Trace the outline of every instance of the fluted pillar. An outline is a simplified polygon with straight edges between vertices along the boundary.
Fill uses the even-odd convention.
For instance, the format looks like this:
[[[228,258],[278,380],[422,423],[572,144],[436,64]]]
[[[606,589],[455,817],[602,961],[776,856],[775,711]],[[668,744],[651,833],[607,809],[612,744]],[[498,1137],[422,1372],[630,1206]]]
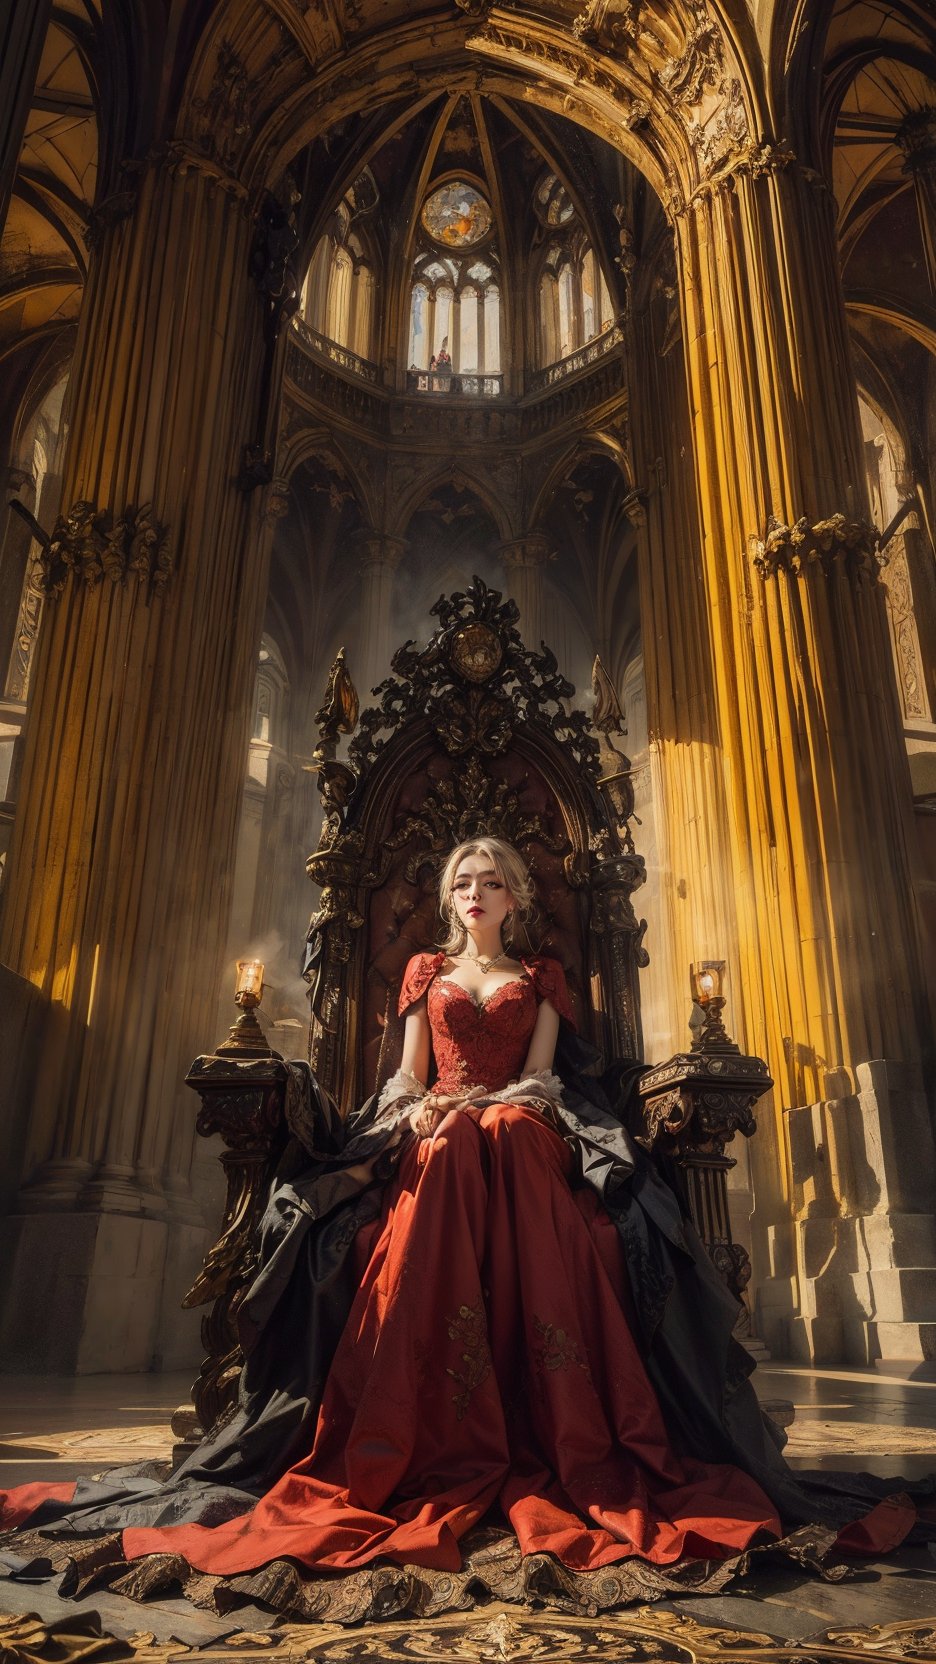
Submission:
[[[180,1175],[191,1153],[191,1114],[178,1114],[186,1066],[211,1041],[266,575],[258,505],[236,486],[244,445],[256,432],[262,307],[248,277],[251,225],[242,187],[176,146],[142,172],[131,215],[107,228],[92,265],[72,379],[70,436],[63,466],[63,513],[45,561],[47,612],[34,673],[33,704],[0,932],[0,960],[44,995],[49,1017],[31,1113],[18,1219],[6,1223],[13,1278],[5,1325],[15,1335],[30,1282],[42,1286],[44,1242],[64,1271],[49,1319],[49,1359],[29,1353],[30,1367],[145,1367],[152,1350],[145,1317],[158,1300],[167,1217],[186,1215]],[[129,1279],[108,1328],[102,1288]],[[107,1218],[135,1219],[139,1227],[126,1242]]]
[[[361,687],[369,689],[389,675],[391,654],[397,644],[393,638],[393,603],[395,576],[406,549],[406,540],[383,532],[367,531],[359,540],[361,586],[358,613],[360,631],[358,648],[359,660],[354,673]]]
[[[747,1049],[769,1060],[778,1114],[791,1110],[788,1150],[795,1210],[800,1218],[798,1308],[787,1329],[792,1343],[826,1356],[923,1355],[904,1270],[936,1264],[931,1204],[920,1179],[920,1154],[933,1144],[919,1087],[927,1008],[911,880],[911,800],[884,609],[864,495],[864,468],[838,266],[831,193],[787,153],[763,147],[740,159],[730,176],[703,186],[675,219],[719,740],[723,756]]]
[[[500,544],[499,552],[506,569],[506,592],[519,608],[519,629],[522,638],[529,649],[538,651],[542,642],[549,636],[544,588],[544,578],[546,565],[555,558],[553,547],[548,537],[543,532],[532,532]]]
[[[642,643],[647,694],[648,735],[665,926],[642,981],[652,980],[659,1003],[666,1002],[655,1027],[665,1032],[668,1051],[683,1049],[690,1001],[689,965],[703,958],[729,961],[733,1021],[738,968],[724,786],[720,756],[717,708],[704,583],[684,369],[678,351],[662,351],[669,329],[668,305],[659,291],[630,329],[629,372],[632,388],[630,431],[637,488],[625,506],[637,534]]]

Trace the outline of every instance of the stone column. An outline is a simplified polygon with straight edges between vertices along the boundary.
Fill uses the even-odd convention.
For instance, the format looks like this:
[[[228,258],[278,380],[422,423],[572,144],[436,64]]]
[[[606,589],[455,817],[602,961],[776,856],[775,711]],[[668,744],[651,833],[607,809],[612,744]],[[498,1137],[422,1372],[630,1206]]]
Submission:
[[[381,532],[363,533],[359,541],[361,584],[360,588],[358,663],[354,668],[355,681],[360,688],[368,690],[384,679],[390,673],[390,658],[397,644],[393,637],[393,599],[395,575],[406,549],[406,540]]]
[[[924,1357],[931,1347],[936,1243],[928,1184],[933,1142],[921,1096],[921,1052],[928,1016],[911,881],[911,801],[883,600],[864,499],[864,467],[839,274],[831,193],[787,152],[764,146],[740,157],[732,172],[704,184],[676,217],[680,283],[718,727],[726,784],[747,1050],[765,1057],[777,1083],[776,1108],[791,1115],[790,1156],[799,1230],[799,1312],[768,1342],[825,1358]]]
[[[518,625],[521,637],[529,649],[539,651],[542,642],[548,635],[544,589],[544,571],[548,562],[555,558],[551,542],[543,532],[532,532],[501,544],[498,552],[505,565],[507,576],[506,585],[507,595],[517,603],[520,615]]]
[[[93,260],[73,373],[70,437],[63,465],[63,505],[46,561],[48,612],[37,653],[29,734],[0,932],[0,961],[43,993],[48,1012],[42,1062],[35,1084],[18,1212],[3,1228],[9,1291],[1,1349],[9,1368],[144,1369],[150,1362],[168,1227],[187,1223],[179,1176],[191,1153],[191,1104],[181,1080],[192,1057],[212,1039],[266,572],[259,503],[236,486],[245,444],[256,432],[263,312],[248,275],[252,229],[241,185],[177,145],[142,172],[130,216],[107,228]],[[27,1317],[39,1302],[45,1315],[41,1331]]]
[[[904,172],[912,178],[931,292],[936,296],[936,106],[928,106],[907,116],[896,134],[897,142],[904,156]]]
[[[27,119],[52,9],[51,0],[6,0],[0,20],[0,231],[6,221]]]
[[[624,506],[636,529],[649,746],[666,926],[664,940],[656,944],[646,973],[667,1009],[666,1051],[683,1050],[691,1003],[689,965],[703,959],[725,960],[730,966],[728,986],[735,1021],[738,971],[726,806],[720,756],[717,709],[704,584],[684,366],[678,350],[671,350],[671,299],[659,287],[629,327],[629,375],[633,391],[630,431],[637,487]]]

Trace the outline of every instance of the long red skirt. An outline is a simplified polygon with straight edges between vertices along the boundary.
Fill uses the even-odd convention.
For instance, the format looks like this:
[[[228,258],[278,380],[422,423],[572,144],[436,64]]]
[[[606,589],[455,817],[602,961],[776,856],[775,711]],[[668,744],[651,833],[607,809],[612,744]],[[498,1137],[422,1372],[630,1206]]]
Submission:
[[[572,1569],[592,1569],[635,1554],[656,1563],[735,1554],[761,1532],[779,1536],[781,1525],[767,1496],[751,1478],[729,1465],[706,1464],[675,1455],[631,1332],[628,1294],[617,1233],[591,1191],[569,1189],[570,1150],[539,1114],[521,1107],[500,1105],[451,1115],[433,1143],[413,1141],[402,1157],[381,1218],[360,1235],[362,1279],[328,1377],[312,1449],[243,1517],[211,1527],[185,1525],[124,1531],[124,1552],[129,1560],[155,1552],[180,1553],[195,1568],[216,1575],[237,1574],[286,1557],[307,1568],[353,1568],[381,1557],[449,1571],[460,1566],[459,1539],[498,1504],[526,1553],[549,1551]]]

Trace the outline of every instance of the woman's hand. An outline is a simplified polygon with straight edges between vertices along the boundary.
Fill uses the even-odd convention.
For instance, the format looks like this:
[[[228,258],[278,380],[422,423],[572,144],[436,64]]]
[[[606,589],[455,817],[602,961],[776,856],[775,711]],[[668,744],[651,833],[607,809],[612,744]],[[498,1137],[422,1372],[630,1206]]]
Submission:
[[[450,1113],[455,1111],[463,1104],[464,1100],[455,1096],[429,1093],[411,1112],[409,1123],[413,1131],[422,1138],[431,1137],[443,1119]]]

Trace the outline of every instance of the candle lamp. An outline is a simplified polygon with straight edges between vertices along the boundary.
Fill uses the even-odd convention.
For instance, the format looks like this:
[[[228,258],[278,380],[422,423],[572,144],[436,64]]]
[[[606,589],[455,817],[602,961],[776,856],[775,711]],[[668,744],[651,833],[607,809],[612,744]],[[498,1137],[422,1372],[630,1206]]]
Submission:
[[[692,1051],[700,1052],[739,1051],[725,1030],[722,1015],[726,1001],[723,995],[723,981],[727,962],[705,960],[690,965],[690,985],[693,999],[703,1012],[703,1022],[700,1031],[692,1043]]]
[[[228,1039],[217,1047],[217,1054],[247,1057],[270,1057],[276,1055],[269,1045],[255,1012],[263,998],[265,965],[257,959],[238,960],[234,999],[241,1014],[230,1030]]]

